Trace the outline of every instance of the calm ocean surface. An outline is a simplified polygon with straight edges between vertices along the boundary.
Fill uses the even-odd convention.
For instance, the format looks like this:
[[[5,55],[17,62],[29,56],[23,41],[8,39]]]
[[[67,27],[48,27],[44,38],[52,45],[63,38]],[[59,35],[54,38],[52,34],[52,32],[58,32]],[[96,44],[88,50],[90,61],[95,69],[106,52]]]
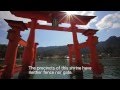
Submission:
[[[112,59],[101,59],[100,61],[104,66],[104,74],[102,75],[103,77],[103,79],[120,79],[120,59],[114,59],[110,58]],[[46,67],[53,66],[51,67],[64,66],[68,66],[68,60],[64,59],[53,59],[55,60],[49,59],[41,59],[43,60],[36,61],[36,66],[39,67]],[[32,79],[70,79],[70,75],[66,74],[68,75],[58,74],[48,74],[50,75],[42,74],[36,74],[34,75],[33,75]],[[90,70],[86,70],[85,72],[84,70],[84,79],[92,79],[92,72]],[[17,74],[15,77],[16,79]],[[0,63],[2,62],[1,60]]]
[[[103,79],[120,79],[120,59],[103,59],[105,60],[100,60],[100,61],[104,66],[104,70]],[[46,59],[47,60],[43,59],[42,61],[38,61],[36,62],[36,66],[40,67],[43,66],[43,67],[48,66],[55,66],[53,67],[62,66],[68,66],[68,61],[64,59],[63,60],[61,59],[52,60]],[[70,76],[68,75],[62,75],[64,74],[59,75],[55,74],[57,75],[49,75],[41,74],[37,74],[35,75],[34,75],[33,79],[70,79]],[[92,72],[90,70],[86,70],[85,72],[84,70],[84,79],[92,79]]]

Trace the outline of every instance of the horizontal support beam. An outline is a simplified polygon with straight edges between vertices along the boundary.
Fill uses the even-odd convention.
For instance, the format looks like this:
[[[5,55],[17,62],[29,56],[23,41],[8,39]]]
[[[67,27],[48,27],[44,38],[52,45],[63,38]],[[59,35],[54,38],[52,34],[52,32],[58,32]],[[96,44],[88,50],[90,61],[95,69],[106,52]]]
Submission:
[[[16,66],[14,70],[14,74],[15,74],[21,71],[22,67],[22,65],[17,65],[19,66]]]
[[[22,39],[20,39],[19,44],[25,47],[27,46],[27,42]]]
[[[88,29],[78,29],[76,26],[76,29],[75,27],[73,31],[72,27],[68,28],[64,27],[56,27],[44,25],[41,25],[37,24],[36,27],[36,29],[42,29],[46,30],[59,31],[72,32],[83,33],[87,30],[90,30]],[[26,25],[29,29],[31,25],[31,23],[26,23]]]
[[[84,48],[88,46],[87,42],[86,42],[79,44],[79,46],[80,50],[82,48]],[[74,44],[68,44],[68,47],[73,48],[74,46]]]
[[[14,67],[14,71],[13,74],[15,74],[21,71],[22,65],[19,65],[18,67],[18,65]],[[2,75],[5,69],[5,65],[3,68],[3,69],[0,70],[0,78],[1,80],[1,75]]]

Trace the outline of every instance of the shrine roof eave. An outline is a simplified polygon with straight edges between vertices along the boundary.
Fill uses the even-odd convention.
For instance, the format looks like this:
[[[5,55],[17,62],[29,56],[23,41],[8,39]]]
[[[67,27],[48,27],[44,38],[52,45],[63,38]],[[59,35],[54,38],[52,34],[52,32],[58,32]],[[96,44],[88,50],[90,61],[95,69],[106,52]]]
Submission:
[[[23,31],[28,29],[25,24],[21,21],[17,21],[4,19],[8,24],[11,28],[14,27],[20,28],[22,32]]]
[[[89,21],[97,16],[87,16],[77,15],[73,15],[74,17],[73,18],[75,19],[71,19],[69,22],[68,18],[64,18],[62,17],[66,16],[66,12],[54,11],[11,11],[11,13],[18,17],[29,18],[30,19],[34,18],[40,20],[44,20],[50,23],[51,23],[52,18],[55,17],[59,18],[60,19],[59,23],[73,23],[81,25],[85,25],[89,23],[87,22],[91,22]]]
[[[93,29],[87,29],[89,30],[85,30],[82,34],[86,36],[92,35],[97,34],[95,33],[99,30]]]

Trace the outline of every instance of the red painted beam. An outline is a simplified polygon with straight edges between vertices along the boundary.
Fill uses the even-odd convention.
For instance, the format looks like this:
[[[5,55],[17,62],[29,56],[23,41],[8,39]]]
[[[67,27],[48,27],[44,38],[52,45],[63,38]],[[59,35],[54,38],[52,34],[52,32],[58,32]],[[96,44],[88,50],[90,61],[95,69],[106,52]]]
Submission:
[[[21,71],[22,67],[22,65],[16,65],[14,69],[14,72],[13,73],[15,74]],[[3,69],[0,69],[0,78],[1,80],[1,76],[3,72],[5,69],[4,70],[5,66]]]
[[[83,31],[83,35],[87,36],[97,34],[95,33],[99,30],[92,29],[90,29],[88,30],[84,32]]]
[[[86,42],[79,44],[79,46],[80,50],[82,48],[84,48],[88,46],[87,42]]]
[[[88,21],[89,23],[91,19],[95,18],[95,16],[88,16],[74,15],[68,16],[66,15],[61,21],[60,19],[60,23],[69,23],[73,25],[77,25],[76,24],[80,25],[84,25],[88,24]]]
[[[22,67],[22,65],[17,65],[14,70],[14,74],[15,74],[21,71]]]
[[[56,16],[57,17],[59,18],[64,16],[65,14],[65,12],[60,12],[56,11],[58,12],[54,11],[12,11],[10,12],[16,16],[26,18],[31,18],[29,19],[35,18],[39,20],[44,20],[50,22],[51,22],[52,18]],[[58,13],[59,13],[59,14],[58,15]]]
[[[79,44],[79,46],[80,50],[82,48],[84,48],[88,46],[87,42],[86,42]],[[68,48],[69,47],[73,48],[74,46],[74,44],[68,44]]]
[[[92,19],[96,17],[94,16],[87,16],[75,15],[69,16],[65,13],[67,12],[53,11],[11,11],[11,13],[18,17],[29,18],[30,19],[34,18],[38,20],[44,20],[50,23],[51,23],[53,18],[57,18],[60,24],[61,23],[69,23],[74,24],[72,23],[76,24],[85,25]]]
[[[14,27],[20,28],[18,29],[22,31],[27,30],[27,28],[25,24],[21,21],[8,20],[6,18],[5,20],[11,28]]]
[[[20,39],[19,44],[25,47],[27,46],[27,42],[22,39]]]
[[[5,69],[1,69],[0,72],[0,78],[1,80],[1,76],[4,70]]]
[[[76,27],[72,28],[74,27],[65,28],[67,27],[56,27],[44,25],[39,25],[37,22],[36,29],[52,30],[55,31],[59,31],[72,32],[76,32],[84,34],[83,35],[87,33],[88,32],[93,32],[95,33],[99,30],[93,29],[79,29]],[[31,26],[31,22],[27,23],[25,24],[29,29]]]
[[[71,28],[61,27],[54,27],[45,25],[41,25],[37,24],[36,27],[36,29],[41,29],[48,30],[59,31],[72,32],[74,31],[75,32],[81,33],[86,32],[84,31],[89,29],[78,29],[77,27],[73,29],[76,29],[74,30],[70,27]],[[31,25],[31,23],[28,23],[26,25],[29,29]]]

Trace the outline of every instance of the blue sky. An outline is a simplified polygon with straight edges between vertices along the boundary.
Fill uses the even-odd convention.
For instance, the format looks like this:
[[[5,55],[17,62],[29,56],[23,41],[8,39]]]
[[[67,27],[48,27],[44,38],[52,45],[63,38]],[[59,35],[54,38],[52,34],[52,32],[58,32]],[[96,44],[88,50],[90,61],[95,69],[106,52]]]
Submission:
[[[87,15],[98,16],[92,20],[91,21],[88,25],[82,27],[89,28],[98,29],[99,31],[95,35],[99,37],[99,41],[104,41],[110,37],[111,36],[115,36],[119,37],[120,35],[120,11],[75,11],[72,13],[82,15]],[[69,44],[73,43],[72,37],[72,33],[68,32],[53,31],[41,30],[36,30],[36,34],[35,41],[39,43],[39,46],[43,47],[50,46],[60,46]],[[5,19],[15,20],[19,20],[25,22],[25,23],[30,21],[29,19],[25,19],[16,17],[12,15],[11,14],[9,11],[0,11],[0,44],[7,44],[8,42],[8,40],[6,38],[7,34],[7,30],[10,28],[4,20]],[[21,32],[21,34],[23,39],[26,40],[27,40],[29,33],[30,30],[25,30],[27,31]],[[80,34],[78,34],[78,38],[79,42],[86,42],[84,41],[88,38]]]

